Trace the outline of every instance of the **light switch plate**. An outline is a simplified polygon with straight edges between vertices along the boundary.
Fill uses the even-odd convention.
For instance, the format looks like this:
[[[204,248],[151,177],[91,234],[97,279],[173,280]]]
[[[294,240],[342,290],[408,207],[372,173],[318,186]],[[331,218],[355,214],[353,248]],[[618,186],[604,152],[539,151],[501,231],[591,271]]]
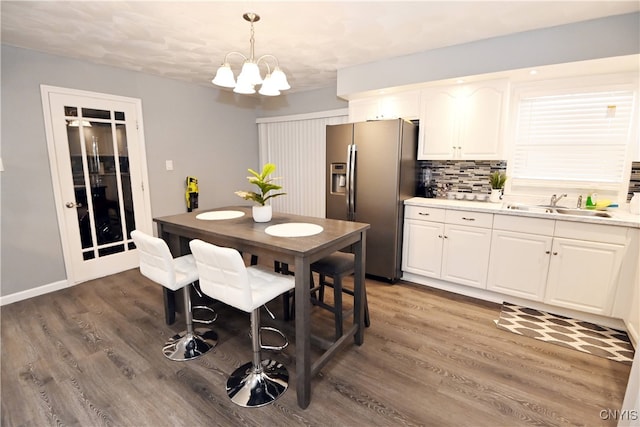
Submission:
[[[172,171],[173,169],[173,161],[171,160],[166,160],[166,170],[168,171]]]

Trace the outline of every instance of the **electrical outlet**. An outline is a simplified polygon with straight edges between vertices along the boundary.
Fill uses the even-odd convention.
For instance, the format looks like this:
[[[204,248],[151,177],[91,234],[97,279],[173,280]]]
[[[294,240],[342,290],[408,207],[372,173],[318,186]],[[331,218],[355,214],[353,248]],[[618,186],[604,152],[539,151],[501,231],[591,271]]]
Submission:
[[[165,165],[166,163],[166,170],[168,171],[172,171],[174,169],[173,162],[172,160],[166,160]]]

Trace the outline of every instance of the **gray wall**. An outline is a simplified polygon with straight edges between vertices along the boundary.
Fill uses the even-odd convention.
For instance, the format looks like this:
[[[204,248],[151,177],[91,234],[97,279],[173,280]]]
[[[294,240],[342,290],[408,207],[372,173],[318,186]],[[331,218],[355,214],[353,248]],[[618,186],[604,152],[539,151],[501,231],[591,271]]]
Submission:
[[[2,45],[1,56],[1,151],[5,169],[0,176],[0,297],[65,280],[66,276],[54,202],[40,92],[41,84],[105,93],[142,99],[142,104],[152,217],[185,212],[184,181],[187,175],[198,176],[200,193],[199,209],[247,203],[233,194],[233,190],[246,188],[247,168],[259,169],[256,117],[276,116],[322,111],[347,107],[347,102],[337,98],[335,86],[314,91],[258,100],[228,92],[141,73],[124,70]],[[174,171],[165,171],[165,160],[173,160]]]
[[[632,13],[538,30],[524,32],[398,57],[394,59],[363,64],[338,70],[337,95],[341,96],[380,89],[502,71],[602,58],[628,55],[640,53],[640,13]]]
[[[246,187],[246,168],[257,167],[258,158],[255,101],[245,97],[241,99],[249,105],[240,105],[232,101],[233,94],[164,78],[87,63],[2,45],[1,60],[2,156],[5,168],[1,178],[1,295],[7,295],[66,279],[53,195],[39,86],[44,84],[138,98],[142,101],[152,214],[158,216],[186,211],[184,196],[184,180],[187,175],[197,175],[200,185],[200,208],[208,208],[243,202],[231,190]],[[174,171],[165,171],[165,160],[174,160]]]
[[[266,98],[261,105],[258,117],[269,117],[301,114],[348,108],[348,102],[336,96],[336,86],[332,86],[326,88],[299,93],[295,93],[285,96]]]

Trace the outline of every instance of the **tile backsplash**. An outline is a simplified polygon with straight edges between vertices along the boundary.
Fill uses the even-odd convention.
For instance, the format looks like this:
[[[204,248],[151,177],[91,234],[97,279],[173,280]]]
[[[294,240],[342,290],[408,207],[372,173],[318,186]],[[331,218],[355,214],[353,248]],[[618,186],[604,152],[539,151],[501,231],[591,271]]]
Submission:
[[[427,160],[418,162],[418,180],[421,180],[421,170],[426,169],[431,171],[432,180],[438,185],[438,197],[444,196],[447,191],[474,193],[490,193],[491,189],[489,182],[489,174],[495,171],[506,171],[507,164],[506,161],[496,160],[488,160],[484,161],[476,160]]]
[[[432,178],[438,186],[438,196],[444,196],[447,191],[475,193],[489,193],[491,189],[489,184],[488,177],[491,172],[498,171],[506,171],[507,164],[506,161],[452,160],[429,160],[418,162],[418,175],[417,179],[419,183],[422,176],[421,172],[424,168],[430,170]],[[635,192],[640,192],[640,161],[632,163],[627,202],[629,201]]]
[[[640,192],[640,162],[632,162],[631,174],[627,199],[627,203],[631,198],[634,192]]]

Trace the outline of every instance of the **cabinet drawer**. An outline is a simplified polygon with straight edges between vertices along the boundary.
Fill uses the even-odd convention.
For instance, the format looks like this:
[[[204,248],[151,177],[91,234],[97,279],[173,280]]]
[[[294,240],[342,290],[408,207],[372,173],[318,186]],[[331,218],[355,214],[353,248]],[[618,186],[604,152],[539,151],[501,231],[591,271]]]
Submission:
[[[495,215],[494,219],[493,228],[499,230],[541,235],[552,236],[554,231],[555,220],[538,218],[529,218],[510,215]]]
[[[450,210],[446,210],[445,223],[452,224],[464,225],[487,228],[491,228],[493,224],[493,214],[489,213],[468,211]]]
[[[595,242],[614,243],[622,244],[626,243],[627,228],[615,226],[565,221],[556,221],[555,231],[554,236]]]
[[[410,206],[405,206],[405,218],[438,222],[444,222],[445,216],[445,209],[440,209],[428,207]]]

